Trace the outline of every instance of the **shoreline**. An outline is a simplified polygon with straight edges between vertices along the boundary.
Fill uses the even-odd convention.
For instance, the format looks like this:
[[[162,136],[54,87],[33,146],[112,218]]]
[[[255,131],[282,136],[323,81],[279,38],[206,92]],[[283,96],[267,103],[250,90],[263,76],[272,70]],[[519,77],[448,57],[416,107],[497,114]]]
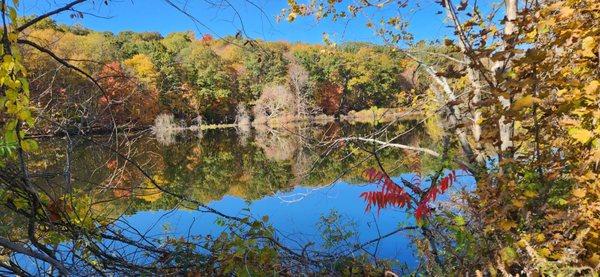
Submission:
[[[401,112],[393,112],[387,116],[386,114],[390,109],[381,108],[382,112],[373,112],[370,117],[364,115],[371,110],[366,110],[357,112],[353,111],[345,115],[342,115],[338,118],[327,115],[320,115],[305,119],[299,119],[280,121],[275,118],[262,122],[251,121],[244,124],[233,123],[213,124],[192,125],[187,127],[181,126],[176,126],[163,129],[169,131],[191,131],[221,129],[232,128],[251,128],[258,129],[267,127],[275,129],[284,127],[291,124],[324,125],[333,122],[344,122],[350,124],[372,124],[387,123],[396,120],[413,120],[421,118],[424,112],[407,112],[400,115]],[[107,135],[115,132],[115,128],[101,127],[96,127],[84,131],[80,130],[73,130],[66,132],[60,131],[49,133],[35,133],[25,137],[30,139],[52,138],[68,136],[95,135]],[[134,132],[142,132],[149,131],[155,133],[154,129],[156,125],[143,125],[141,126],[121,126],[116,128],[118,133],[130,134]]]

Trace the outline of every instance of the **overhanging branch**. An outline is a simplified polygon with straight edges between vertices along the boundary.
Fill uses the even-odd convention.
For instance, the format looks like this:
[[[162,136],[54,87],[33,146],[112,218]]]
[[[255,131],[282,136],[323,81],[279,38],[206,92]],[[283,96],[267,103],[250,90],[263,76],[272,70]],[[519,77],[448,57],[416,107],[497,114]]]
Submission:
[[[99,88],[102,93],[105,94],[103,87],[101,86],[95,78],[83,70],[71,64],[64,59],[59,57],[52,51],[39,45],[34,42],[24,39],[18,39],[16,43],[27,45],[32,47],[39,51],[44,53],[48,55],[56,61],[64,66],[77,72],[83,75],[92,82],[95,86]]]
[[[23,245],[13,242],[3,237],[0,237],[0,245],[3,247],[11,250],[46,262],[57,268],[61,275],[67,276],[68,272],[64,265],[55,259],[38,252],[32,250],[23,246]]]
[[[21,32],[27,28],[37,23],[42,20],[65,11],[71,10],[73,7],[86,1],[88,0],[77,0],[72,2],[71,2],[66,5],[62,7],[46,13],[39,16],[35,18],[16,28],[16,32]]]

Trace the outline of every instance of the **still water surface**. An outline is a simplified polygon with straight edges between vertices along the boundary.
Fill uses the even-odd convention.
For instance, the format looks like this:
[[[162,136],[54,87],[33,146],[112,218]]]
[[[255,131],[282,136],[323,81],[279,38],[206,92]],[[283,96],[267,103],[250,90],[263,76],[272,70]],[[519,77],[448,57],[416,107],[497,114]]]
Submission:
[[[360,197],[361,192],[377,190],[377,185],[364,182],[362,175],[363,170],[376,165],[376,161],[356,145],[339,143],[333,148],[331,142],[341,137],[368,135],[382,127],[371,125],[331,125],[326,126],[285,128],[276,130],[267,128],[247,130],[225,129],[206,130],[201,133],[142,134],[120,145],[120,151],[139,163],[157,183],[169,190],[201,202],[223,213],[233,216],[250,216],[257,219],[268,217],[268,222],[275,227],[281,240],[290,248],[301,249],[307,242],[313,242],[316,250],[341,251],[391,232],[402,226],[415,225],[413,217],[400,209],[365,212],[365,203]],[[218,219],[214,214],[200,212],[193,206],[158,190],[135,168],[120,157],[93,143],[75,142],[73,149],[73,183],[72,192],[85,194],[98,202],[91,208],[96,219],[113,220],[118,218],[117,225],[134,227],[142,234],[155,238],[201,235],[218,235],[224,228],[214,222]],[[397,260],[399,264],[414,268],[418,262],[411,238],[416,233],[400,232],[364,248],[377,257]],[[380,159],[395,181],[402,177],[410,180],[416,176],[411,172],[426,171],[432,162],[418,155],[393,149],[382,150]],[[324,222],[330,223],[351,235],[338,245],[328,245],[323,237]],[[436,142],[419,130],[397,142],[415,145],[425,145],[435,149]],[[38,163],[46,169],[63,167],[65,156],[50,151],[41,156]],[[396,134],[411,127],[409,122],[392,126],[387,129],[388,134]],[[457,190],[471,181],[462,178],[453,190]]]

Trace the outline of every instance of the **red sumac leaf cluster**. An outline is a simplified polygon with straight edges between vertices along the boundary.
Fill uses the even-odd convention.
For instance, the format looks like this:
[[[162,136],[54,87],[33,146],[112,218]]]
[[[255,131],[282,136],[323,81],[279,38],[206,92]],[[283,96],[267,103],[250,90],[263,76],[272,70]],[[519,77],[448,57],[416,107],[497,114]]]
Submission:
[[[364,175],[367,181],[376,183],[382,188],[377,191],[362,192],[360,196],[367,202],[366,211],[370,211],[373,206],[377,206],[378,212],[382,209],[389,207],[410,207],[411,197],[401,186],[397,184],[386,174],[373,168],[365,170]],[[417,220],[420,220],[427,216],[431,211],[429,204],[436,200],[437,196],[446,192],[448,188],[452,186],[457,177],[455,171],[451,171],[449,174],[440,179],[440,181],[430,187],[419,201],[414,213]]]
[[[426,193],[417,206],[415,210],[415,216],[417,220],[420,220],[428,215],[431,211],[429,204],[430,203],[436,200],[437,196],[445,193],[448,188],[456,181],[456,175],[455,171],[451,171],[448,175],[443,177],[437,184],[433,184]]]
[[[381,186],[381,190],[377,191],[363,192],[360,196],[367,202],[366,211],[370,210],[372,206],[376,206],[378,208],[378,212],[382,209],[388,207],[404,207],[410,203],[410,197],[399,185],[394,182],[384,173],[371,168],[366,170],[364,174],[369,182],[375,182]]]

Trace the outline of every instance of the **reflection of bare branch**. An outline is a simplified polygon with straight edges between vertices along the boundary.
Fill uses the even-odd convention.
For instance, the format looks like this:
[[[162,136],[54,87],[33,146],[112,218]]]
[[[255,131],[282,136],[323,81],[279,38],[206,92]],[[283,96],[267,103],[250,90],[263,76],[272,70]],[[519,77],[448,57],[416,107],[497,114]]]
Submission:
[[[266,157],[273,160],[278,161],[282,161],[291,160],[298,147],[297,141],[290,137],[286,136],[277,130],[266,126],[261,126],[260,128],[256,128],[256,133],[255,142],[264,152]]]
[[[416,151],[426,153],[435,157],[440,157],[440,154],[430,149],[418,147],[395,143],[386,142],[378,140],[366,138],[356,137],[348,137],[346,138],[338,139],[338,141],[358,141],[369,142],[379,144],[384,148],[388,147],[404,149]]]

